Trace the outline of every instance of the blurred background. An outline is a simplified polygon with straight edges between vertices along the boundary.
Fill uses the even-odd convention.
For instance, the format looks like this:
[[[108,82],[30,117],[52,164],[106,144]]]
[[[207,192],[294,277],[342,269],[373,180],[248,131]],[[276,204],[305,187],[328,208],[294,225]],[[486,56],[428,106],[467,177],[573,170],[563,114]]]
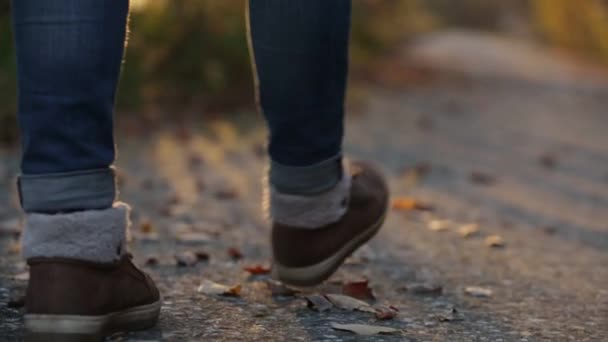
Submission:
[[[252,106],[252,86],[244,23],[244,1],[178,0],[132,0],[131,31],[118,102],[118,110],[152,116],[159,112],[158,106],[169,108],[171,113],[197,108],[203,111]],[[456,7],[451,0],[354,0],[354,14],[351,51],[352,67],[351,80],[377,78],[390,67],[383,58],[431,32],[462,28],[516,37],[540,45],[557,48],[591,61],[608,64],[608,1],[540,0],[461,0]],[[15,62],[10,30],[9,1],[0,1],[0,116],[0,141],[7,143],[15,141]],[[411,77],[414,83],[418,79],[410,73],[400,78]]]
[[[394,202],[383,231],[337,273],[337,280],[368,278],[378,301],[400,308],[399,317],[381,324],[401,329],[413,341],[608,341],[608,84],[608,0],[353,0],[352,44],[345,154],[376,161],[387,174]],[[268,226],[260,210],[267,130],[255,107],[244,20],[245,0],[131,0],[130,36],[117,104],[118,160],[121,199],[134,206],[131,248],[138,262],[158,280],[166,300],[159,329],[132,336],[134,340],[216,340],[220,334],[226,341],[247,340],[326,340],[338,334],[328,326],[327,317],[344,322],[369,322],[374,319],[351,312],[315,313],[300,305],[280,304],[243,273],[243,265],[269,262]],[[15,178],[19,171],[18,131],[15,121],[15,62],[9,22],[9,1],[0,0],[0,291],[0,337],[18,341],[23,310],[12,296],[23,294],[28,269],[19,256],[20,214]],[[228,302],[200,296],[195,290],[203,277],[227,284],[243,283],[242,300]],[[193,251],[209,257],[208,261],[185,267],[176,256]],[[484,298],[466,291],[470,286],[483,288]],[[268,308],[268,315],[252,312],[260,302]]]

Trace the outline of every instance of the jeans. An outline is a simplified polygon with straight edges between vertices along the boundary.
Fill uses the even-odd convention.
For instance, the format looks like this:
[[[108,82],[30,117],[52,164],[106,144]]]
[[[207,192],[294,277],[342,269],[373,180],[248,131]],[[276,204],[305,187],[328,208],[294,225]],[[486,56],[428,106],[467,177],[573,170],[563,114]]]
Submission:
[[[22,139],[22,173],[19,184],[22,205],[26,212],[43,212],[48,213],[109,208],[116,199],[114,160],[113,112],[124,47],[129,0],[13,0],[12,5],[18,69],[18,115]],[[258,99],[269,129],[270,181],[279,191],[296,194],[307,194],[325,191],[337,183],[341,176],[341,148],[343,132],[344,97],[348,66],[347,57],[351,0],[250,0],[249,7],[250,39],[255,67]]]

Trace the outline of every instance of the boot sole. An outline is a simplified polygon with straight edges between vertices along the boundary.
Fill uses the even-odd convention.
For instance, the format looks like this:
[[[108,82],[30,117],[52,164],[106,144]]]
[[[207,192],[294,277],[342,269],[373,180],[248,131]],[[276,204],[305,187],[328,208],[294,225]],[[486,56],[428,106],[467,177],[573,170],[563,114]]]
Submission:
[[[343,264],[344,260],[352,254],[356,250],[375,236],[382,226],[387,215],[388,210],[383,213],[378,221],[369,228],[353,238],[334,254],[326,259],[316,264],[303,267],[288,267],[274,261],[272,268],[272,277],[281,281],[286,284],[296,286],[303,286],[305,287],[318,285],[327,279]]]
[[[73,315],[29,314],[25,314],[25,342],[32,342],[47,341],[52,342],[93,341],[102,341],[104,337],[118,331],[131,331],[147,329],[152,327],[157,323],[160,312],[161,304],[161,300],[150,304],[135,307],[125,310],[104,315],[95,316]]]

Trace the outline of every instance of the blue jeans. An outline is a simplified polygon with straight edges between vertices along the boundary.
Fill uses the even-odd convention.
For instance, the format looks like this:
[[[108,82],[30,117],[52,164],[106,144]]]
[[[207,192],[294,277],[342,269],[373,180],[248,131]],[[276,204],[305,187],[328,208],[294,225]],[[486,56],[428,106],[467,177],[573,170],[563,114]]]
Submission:
[[[12,4],[14,32],[17,52],[19,97],[18,116],[21,129],[23,150],[22,173],[19,182],[22,205],[26,212],[57,212],[109,208],[116,198],[114,163],[113,109],[123,53],[129,4],[127,0],[15,0]],[[341,147],[343,132],[343,109],[347,72],[347,56],[351,0],[251,0],[249,5],[251,45],[257,73],[259,100],[270,131],[269,148],[271,161],[270,181],[280,191],[297,194],[317,193],[330,188],[341,178]]]

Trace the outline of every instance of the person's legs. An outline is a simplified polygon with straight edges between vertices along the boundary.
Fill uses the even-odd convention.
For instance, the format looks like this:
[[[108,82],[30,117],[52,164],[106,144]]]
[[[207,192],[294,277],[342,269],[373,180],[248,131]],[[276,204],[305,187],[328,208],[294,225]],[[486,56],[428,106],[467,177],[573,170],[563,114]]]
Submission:
[[[125,0],[55,0],[51,1],[16,0],[12,2],[14,32],[17,54],[19,98],[18,116],[22,134],[23,151],[22,168],[19,185],[22,206],[26,214],[26,225],[22,239],[22,251],[30,266],[30,280],[27,293],[26,328],[33,338],[47,339],[54,333],[72,335],[101,335],[106,314],[152,303],[158,300],[158,294],[150,280],[130,264],[125,251],[125,236],[129,219],[128,205],[116,201],[115,175],[112,166],[115,157],[112,115],[124,46],[129,1]],[[156,308],[147,308],[147,323],[153,322]]]
[[[250,41],[255,65],[259,104],[266,118],[270,133],[269,152],[271,159],[267,199],[273,223],[272,239],[274,262],[273,272],[283,281],[297,285],[310,285],[318,283],[327,278],[349,254],[374,235],[382,224],[388,201],[388,190],[382,176],[366,163],[343,164],[341,150],[343,134],[344,102],[348,64],[348,47],[351,7],[351,0],[312,0],[300,1],[278,0],[249,0]]]

